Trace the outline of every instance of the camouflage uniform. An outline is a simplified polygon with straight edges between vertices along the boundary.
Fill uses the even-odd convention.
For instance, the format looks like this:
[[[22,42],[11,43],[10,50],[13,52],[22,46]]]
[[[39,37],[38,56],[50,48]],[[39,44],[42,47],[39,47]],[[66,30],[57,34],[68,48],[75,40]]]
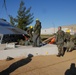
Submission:
[[[65,34],[64,31],[60,30],[58,30],[56,34],[56,42],[58,49],[58,56],[63,56],[64,54],[64,49],[63,51],[64,43],[64,38]]]
[[[65,37],[65,42],[66,46],[65,46],[67,50],[68,53],[70,49],[71,40],[70,42],[70,36],[71,38],[70,33],[66,32]]]
[[[72,36],[71,40],[73,44],[74,45],[70,44],[72,45],[72,50],[73,48],[76,49],[76,32],[73,37]]]
[[[33,33],[33,28],[31,28],[29,27],[27,31],[30,37],[29,41],[30,39],[30,42],[34,41],[32,40],[33,36],[32,31]]]
[[[76,44],[76,33],[75,33],[72,39],[72,40],[74,43],[75,46]]]
[[[34,30],[33,39],[33,46],[35,47],[40,46],[40,39],[41,27],[41,23],[38,19],[38,21],[36,21],[36,23],[33,30]]]

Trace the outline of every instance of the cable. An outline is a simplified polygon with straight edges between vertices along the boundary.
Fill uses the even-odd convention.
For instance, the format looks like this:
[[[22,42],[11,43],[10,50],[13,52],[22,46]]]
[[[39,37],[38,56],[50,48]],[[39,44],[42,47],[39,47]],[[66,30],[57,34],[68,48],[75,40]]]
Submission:
[[[5,8],[6,14],[9,19],[9,14],[8,13],[6,4],[6,0],[3,0],[3,3],[0,14],[2,13],[2,9]]]
[[[9,19],[9,14],[8,13],[6,4],[6,0],[4,0],[4,5],[6,13]]]

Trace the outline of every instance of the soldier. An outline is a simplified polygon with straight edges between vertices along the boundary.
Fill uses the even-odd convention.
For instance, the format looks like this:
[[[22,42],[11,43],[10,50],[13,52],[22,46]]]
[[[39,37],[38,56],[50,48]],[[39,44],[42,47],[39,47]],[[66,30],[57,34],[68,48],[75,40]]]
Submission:
[[[71,37],[71,41],[74,43],[70,45],[72,45],[72,47],[71,51],[74,49],[76,49],[76,30],[72,38]]]
[[[65,34],[65,41],[67,52],[71,51],[70,50],[70,46],[71,42],[70,40],[71,36],[70,34],[70,30],[67,30]]]
[[[72,40],[74,43],[75,46],[76,44],[76,32],[75,32],[73,37]]]
[[[40,47],[40,39],[41,27],[41,22],[37,19],[36,18],[36,23],[33,30],[34,31],[33,38],[33,47]]]
[[[61,25],[60,27],[59,25],[58,30],[56,34],[56,42],[58,49],[58,55],[57,56],[59,57],[64,55],[64,49],[63,51],[64,43],[64,38],[65,34],[64,31],[61,30]]]
[[[30,39],[29,38],[30,42],[34,41],[32,40],[33,36],[32,31],[33,33],[33,27],[31,26],[27,29],[28,35],[29,33]]]

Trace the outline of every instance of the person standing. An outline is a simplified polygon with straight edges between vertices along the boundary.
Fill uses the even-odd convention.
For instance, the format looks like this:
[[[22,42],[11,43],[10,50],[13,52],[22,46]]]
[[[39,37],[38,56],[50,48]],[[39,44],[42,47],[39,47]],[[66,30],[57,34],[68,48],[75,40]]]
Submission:
[[[64,48],[63,50],[64,44],[64,39],[65,35],[64,31],[62,31],[61,25],[60,27],[59,25],[58,30],[56,34],[56,42],[58,49],[58,55],[57,56],[59,57],[64,55]]]
[[[33,47],[40,47],[40,39],[41,27],[41,22],[37,19],[36,18],[36,23],[33,29],[34,32],[33,37]]]

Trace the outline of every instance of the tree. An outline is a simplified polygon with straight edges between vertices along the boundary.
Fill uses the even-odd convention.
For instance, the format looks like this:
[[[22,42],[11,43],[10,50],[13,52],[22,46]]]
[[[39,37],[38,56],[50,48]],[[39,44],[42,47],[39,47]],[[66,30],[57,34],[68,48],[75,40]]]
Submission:
[[[33,22],[33,17],[34,19],[33,12],[32,14],[30,13],[31,7],[27,9],[26,8],[24,5],[26,4],[21,0],[19,10],[18,10],[16,18],[14,18],[10,15],[9,14],[10,19],[10,23],[15,26],[16,26],[21,29],[25,30],[26,29],[26,25],[27,26]]]
[[[33,14],[30,13],[31,7],[27,9],[26,8],[24,5],[24,2],[22,0],[20,3],[19,11],[18,9],[18,14],[16,18],[14,18],[14,20],[17,25],[17,27],[22,29],[25,30],[26,26],[27,26],[33,22],[33,18],[34,18]]]
[[[11,25],[15,26],[14,18],[10,15],[9,14],[10,20]]]

